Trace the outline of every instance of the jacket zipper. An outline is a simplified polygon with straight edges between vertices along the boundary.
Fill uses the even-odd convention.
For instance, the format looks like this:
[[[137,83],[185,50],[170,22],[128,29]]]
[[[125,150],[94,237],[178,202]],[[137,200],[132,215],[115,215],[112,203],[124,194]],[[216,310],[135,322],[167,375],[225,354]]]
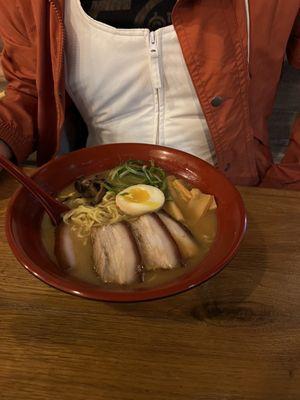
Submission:
[[[154,91],[155,115],[155,122],[154,143],[159,145],[160,139],[160,120],[161,90],[162,85],[161,78],[159,60],[159,53],[158,49],[157,36],[155,32],[151,31],[149,35],[149,45],[150,53],[151,69],[151,73],[152,83]]]
[[[64,97],[63,93],[61,93],[61,91],[60,87],[61,83],[60,81],[62,72],[63,62],[63,56],[64,48],[65,36],[63,19],[61,14],[56,4],[55,0],[49,0],[50,5],[52,5],[54,9],[61,28],[61,33],[60,50],[58,60],[57,76],[59,77],[59,81],[54,83],[58,85],[58,92],[57,94],[59,98],[59,101],[56,100],[56,105],[58,116],[61,122],[63,118],[60,111],[60,106],[59,102],[61,102]],[[55,154],[56,155],[59,150],[60,144],[60,139],[61,133],[59,127],[59,121],[57,125],[58,131],[57,144]]]
[[[250,59],[250,52],[251,40],[250,21],[250,7],[249,0],[245,0],[246,17],[247,33],[247,65],[248,79],[251,80]]]

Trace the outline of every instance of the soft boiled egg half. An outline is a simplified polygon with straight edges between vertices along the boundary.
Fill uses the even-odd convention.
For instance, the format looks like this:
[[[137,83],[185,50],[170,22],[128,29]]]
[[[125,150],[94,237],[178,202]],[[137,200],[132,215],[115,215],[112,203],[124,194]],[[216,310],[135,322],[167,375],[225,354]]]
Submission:
[[[153,212],[157,211],[164,205],[165,199],[164,193],[159,189],[153,186],[142,184],[138,184],[129,187],[120,192],[116,197],[116,205],[124,214],[132,216],[139,216],[146,213]]]

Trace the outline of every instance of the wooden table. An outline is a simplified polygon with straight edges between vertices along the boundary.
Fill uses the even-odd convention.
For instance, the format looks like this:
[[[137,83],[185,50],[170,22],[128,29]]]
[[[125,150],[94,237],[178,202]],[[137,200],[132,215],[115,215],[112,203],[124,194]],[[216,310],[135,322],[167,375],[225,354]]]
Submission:
[[[202,286],[181,295],[159,301],[136,304],[113,304],[91,301],[68,295],[46,285],[27,272],[15,259],[7,245],[4,233],[4,217],[7,201],[18,185],[2,173],[0,180],[0,317],[1,334],[0,349],[0,399],[10,400],[45,399],[174,400],[241,400],[300,400],[300,193],[252,188],[241,189],[249,217],[249,228],[239,254],[219,275]]]

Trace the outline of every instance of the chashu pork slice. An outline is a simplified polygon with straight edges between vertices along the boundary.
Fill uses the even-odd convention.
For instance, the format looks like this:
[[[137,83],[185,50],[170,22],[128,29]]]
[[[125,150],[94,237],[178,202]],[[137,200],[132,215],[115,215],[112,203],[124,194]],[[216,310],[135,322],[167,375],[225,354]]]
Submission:
[[[164,212],[158,212],[158,216],[165,225],[168,230],[175,241],[178,247],[180,252],[183,259],[190,259],[198,256],[200,251],[199,246],[196,241],[188,230],[180,223],[176,221]]]
[[[146,270],[167,269],[172,269],[181,266],[180,254],[176,244],[169,232],[155,213],[143,215],[130,223],[131,229],[139,249],[142,259],[142,263]]]
[[[89,271],[93,263],[92,257],[92,253],[91,242],[88,237],[85,241],[77,235],[76,231],[72,230],[71,225],[62,223],[56,228],[55,235],[55,245],[54,252],[59,265],[65,269],[81,269],[84,271]]]
[[[133,283],[142,279],[142,273],[140,265],[140,256],[131,232],[127,225],[123,222],[104,226],[98,228],[94,228],[91,235],[93,248],[93,254],[95,270],[100,276],[104,282],[124,285]]]

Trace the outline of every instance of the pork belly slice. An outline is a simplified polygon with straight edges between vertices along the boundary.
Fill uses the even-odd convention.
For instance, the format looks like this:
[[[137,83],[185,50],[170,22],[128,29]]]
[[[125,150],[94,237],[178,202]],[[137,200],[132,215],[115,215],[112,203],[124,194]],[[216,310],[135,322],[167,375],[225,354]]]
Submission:
[[[59,264],[62,268],[69,269],[77,269],[79,268],[86,271],[90,270],[93,262],[92,257],[92,253],[91,242],[89,238],[83,239],[79,237],[75,231],[71,229],[71,225],[66,224],[62,222],[56,229],[55,234],[55,246],[54,250],[56,258]]]
[[[176,221],[164,212],[158,212],[157,214],[168,230],[175,241],[179,249],[181,255],[183,259],[188,259],[196,257],[199,253],[200,249],[196,241],[188,230],[180,223]]]
[[[130,223],[131,229],[139,249],[141,256],[143,265],[146,270],[167,269],[172,269],[181,266],[180,254],[176,244],[169,232],[156,214],[145,214]]]
[[[103,281],[107,283],[115,283],[123,285],[130,284],[143,279],[140,264],[140,257],[131,232],[127,225],[124,223],[117,223],[98,228],[94,228],[91,235],[93,248],[94,265],[96,273],[99,274]]]
[[[67,269],[75,267],[76,263],[76,259],[74,242],[72,232],[70,226],[62,222],[56,229],[55,234],[55,255],[60,266]]]

